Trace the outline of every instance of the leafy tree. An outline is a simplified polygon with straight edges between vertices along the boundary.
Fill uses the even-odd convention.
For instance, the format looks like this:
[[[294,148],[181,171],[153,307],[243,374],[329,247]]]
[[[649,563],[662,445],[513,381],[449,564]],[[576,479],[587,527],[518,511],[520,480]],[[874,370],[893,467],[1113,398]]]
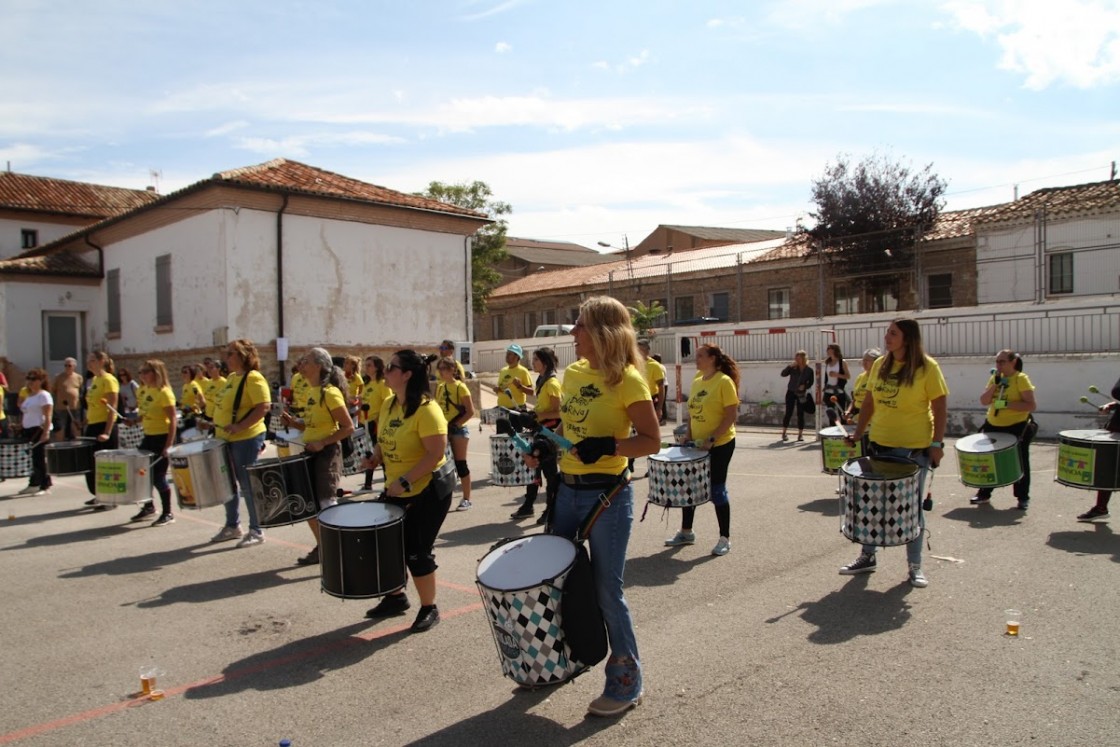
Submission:
[[[816,222],[811,229],[801,229],[810,236],[815,250],[837,265],[842,273],[852,275],[909,269],[913,263],[913,248],[922,235],[933,226],[944,204],[944,194],[948,184],[933,172],[931,163],[913,174],[909,166],[888,160],[884,155],[873,155],[853,165],[845,155],[839,155],[835,164],[827,165],[823,176],[812,184],[812,197],[817,209],[809,215]]]
[[[492,191],[486,183],[478,180],[468,183],[446,184],[436,181],[431,181],[423,196],[486,214],[494,221],[479,229],[474,236],[472,251],[472,303],[475,313],[482,313],[486,311],[488,296],[501,281],[503,276],[494,268],[509,256],[505,249],[507,224],[503,217],[513,211],[508,203],[492,199]]]
[[[627,307],[630,314],[632,323],[639,335],[647,335],[661,317],[666,314],[666,309],[661,305],[659,301],[655,300],[648,306],[641,301],[637,301],[635,306]]]

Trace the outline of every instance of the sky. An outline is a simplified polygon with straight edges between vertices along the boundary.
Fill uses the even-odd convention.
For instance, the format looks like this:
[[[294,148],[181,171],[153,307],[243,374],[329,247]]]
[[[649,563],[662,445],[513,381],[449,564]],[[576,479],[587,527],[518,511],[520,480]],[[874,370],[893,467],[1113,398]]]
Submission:
[[[594,0],[180,0],[0,0],[0,166],[22,173],[170,192],[224,171],[283,157],[405,192],[422,192],[430,182],[485,181],[497,199],[511,204],[508,235],[585,245],[637,243],[660,224],[782,229],[812,220],[811,186],[834,161],[881,155],[919,170],[929,164],[948,184],[946,210],[1005,202],[1036,189],[1105,180],[1120,155],[1120,0]]]

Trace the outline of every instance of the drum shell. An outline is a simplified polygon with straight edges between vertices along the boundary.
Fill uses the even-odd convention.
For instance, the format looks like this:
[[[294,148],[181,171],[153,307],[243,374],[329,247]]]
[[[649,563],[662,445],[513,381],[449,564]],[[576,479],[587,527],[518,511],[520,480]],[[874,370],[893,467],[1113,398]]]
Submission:
[[[496,407],[490,408],[482,409],[479,414],[481,424],[495,425],[499,419],[505,415],[502,409],[503,408]]]
[[[822,465],[822,471],[827,474],[838,474],[843,464],[852,458],[857,458],[864,455],[863,442],[857,443],[849,447],[843,439],[854,434],[855,426],[846,426],[838,425],[823,429],[818,433],[821,443]]]
[[[63,476],[89,473],[95,469],[94,456],[95,439],[89,438],[81,438],[72,440],[50,443],[45,446],[45,452],[48,474],[55,476]]]
[[[672,508],[696,506],[711,501],[711,475],[710,454],[705,450],[683,447],[670,447],[650,456],[648,460],[649,502],[656,505]]]
[[[138,449],[144,437],[143,427],[139,424],[133,425],[123,425],[118,427],[118,442],[120,450],[134,449]]]
[[[922,529],[921,522],[920,467],[912,461],[898,457],[865,457],[849,460],[840,470],[841,490],[839,500],[841,531],[848,539],[861,544],[884,546],[899,546],[920,538]],[[883,477],[868,476],[867,471],[873,469],[883,468]],[[886,473],[889,468],[901,474],[891,476]]]
[[[492,548],[479,562],[476,581],[490,625],[504,675],[523,686],[531,687],[561,683],[581,673],[587,667],[570,658],[564,638],[562,602],[565,583],[574,566],[579,548],[569,539],[553,535],[536,534],[501,542]],[[503,575],[513,581],[504,581]]]
[[[262,459],[247,467],[251,494],[260,527],[273,527],[301,522],[315,517],[319,511],[318,501],[315,495],[309,465],[313,457],[308,452],[289,457]]]
[[[1073,430],[1060,432],[1056,468],[1055,481],[1067,486],[1082,489],[1114,491],[1120,490],[1120,434],[1102,430]]]
[[[153,455],[151,452],[134,449],[99,450],[95,454],[95,494],[100,503],[115,505],[144,502],[151,498],[152,490],[152,477],[150,469]]]
[[[173,478],[179,498],[179,507],[185,509],[200,509],[224,504],[237,497],[237,487],[228,446],[225,442],[217,439],[203,439],[174,446],[168,453]]]
[[[966,486],[978,488],[997,488],[1013,484],[1022,478],[1023,474],[1018,439],[1007,433],[993,432],[973,434],[959,439],[955,445],[958,461],[960,480]]]
[[[0,479],[27,477],[32,473],[31,450],[31,444],[21,439],[0,439]]]
[[[373,453],[373,442],[366,428],[361,426],[356,426],[354,431],[348,438],[352,446],[350,456],[344,457],[342,475],[347,476],[364,473],[361,463]]]
[[[510,436],[503,434],[499,434],[490,437],[491,466],[490,481],[493,485],[509,487],[533,484],[535,478],[534,471],[526,465]]]
[[[319,549],[322,590],[330,595],[346,599],[363,599],[386,595],[404,588],[407,580],[404,544],[404,509],[396,505],[373,502],[355,502],[328,507],[319,514],[320,536]]]

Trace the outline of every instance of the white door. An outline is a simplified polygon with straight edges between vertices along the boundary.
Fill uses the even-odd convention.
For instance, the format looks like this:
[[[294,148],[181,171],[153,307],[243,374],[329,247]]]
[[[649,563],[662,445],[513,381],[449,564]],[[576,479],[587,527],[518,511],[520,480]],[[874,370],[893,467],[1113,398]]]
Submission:
[[[44,312],[43,319],[44,341],[44,363],[50,379],[62,371],[66,357],[73,357],[79,362],[78,373],[83,371],[83,362],[80,349],[82,314],[77,312]]]

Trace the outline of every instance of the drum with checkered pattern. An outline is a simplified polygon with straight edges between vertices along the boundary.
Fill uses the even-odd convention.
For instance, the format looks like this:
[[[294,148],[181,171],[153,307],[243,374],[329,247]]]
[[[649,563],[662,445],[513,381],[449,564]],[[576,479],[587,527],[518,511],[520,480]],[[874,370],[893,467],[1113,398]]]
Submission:
[[[32,470],[30,445],[26,440],[6,438],[8,439],[0,439],[0,478],[16,478],[29,476]]]
[[[534,482],[534,471],[526,465],[510,436],[501,434],[490,437],[491,464],[490,483],[494,485],[509,487],[529,485]]]
[[[711,500],[711,478],[710,455],[706,450],[674,445],[648,457],[649,503],[671,508],[697,506]]]
[[[118,440],[120,449],[138,449],[144,437],[143,427],[139,424],[133,425],[123,425],[118,428]]]
[[[496,645],[503,674],[525,688],[562,683],[583,672],[590,665],[579,661],[570,646],[565,632],[564,605],[571,602],[573,592],[594,597],[594,589],[590,577],[574,574],[582,549],[570,540],[556,535],[537,534],[499,542],[480,560],[477,571],[477,583]],[[588,579],[575,584],[581,589],[565,589],[569,579],[578,577]],[[591,617],[582,612],[577,617]]]
[[[344,457],[342,474],[347,476],[364,473],[361,463],[373,453],[373,442],[365,427],[356,427],[349,439],[352,446],[349,455]]]
[[[921,537],[921,522],[920,468],[916,463],[901,457],[879,456],[850,459],[840,468],[841,490],[839,500],[842,534],[854,542],[870,545],[885,546],[903,545]]]

